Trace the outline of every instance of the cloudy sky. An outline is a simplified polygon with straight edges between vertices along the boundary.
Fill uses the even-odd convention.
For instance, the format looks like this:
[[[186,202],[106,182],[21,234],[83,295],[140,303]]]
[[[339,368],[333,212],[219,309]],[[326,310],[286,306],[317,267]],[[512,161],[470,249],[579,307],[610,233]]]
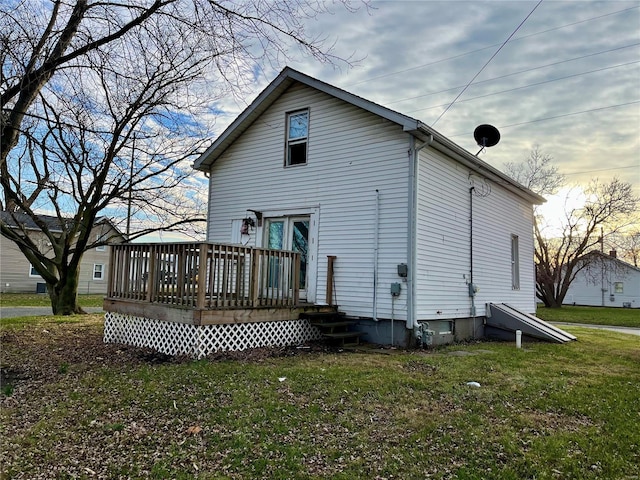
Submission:
[[[605,181],[617,176],[634,184],[636,192],[640,195],[640,1],[564,1],[550,0],[538,1],[415,1],[373,1],[370,8],[350,13],[340,6],[308,23],[310,35],[323,35],[335,43],[334,54],[359,59],[353,67],[326,65],[301,56],[289,59],[288,65],[310,75],[397,111],[421,120],[473,153],[479,151],[472,136],[478,124],[489,123],[499,128],[502,138],[498,145],[481,154],[482,159],[499,168],[506,162],[524,160],[535,144],[552,157],[571,183],[585,184],[595,177]],[[246,105],[277,75],[278,71],[265,69],[253,92],[246,94]],[[234,111],[227,110],[229,122],[239,113],[243,104]],[[471,81],[469,86],[453,105],[446,109]]]

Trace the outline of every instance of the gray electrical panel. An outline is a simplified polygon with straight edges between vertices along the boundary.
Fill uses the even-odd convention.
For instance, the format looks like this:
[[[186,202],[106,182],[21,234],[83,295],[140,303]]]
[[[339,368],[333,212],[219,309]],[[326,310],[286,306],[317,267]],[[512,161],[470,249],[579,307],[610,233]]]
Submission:
[[[391,295],[394,296],[399,296],[401,292],[401,284],[396,282],[397,283],[391,283],[390,290]]]
[[[403,263],[397,265],[397,273],[399,277],[406,278],[408,275],[408,268],[407,264]]]

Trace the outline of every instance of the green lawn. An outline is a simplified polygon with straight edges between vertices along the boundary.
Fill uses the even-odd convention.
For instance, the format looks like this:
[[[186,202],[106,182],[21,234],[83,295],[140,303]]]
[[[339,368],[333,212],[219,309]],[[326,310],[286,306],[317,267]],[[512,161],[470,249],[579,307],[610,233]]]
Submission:
[[[100,315],[55,324],[48,318],[2,329],[2,368],[14,375],[2,398],[0,421],[2,478],[303,479],[521,479],[631,479],[640,476],[640,337],[566,326],[580,340],[565,345],[532,343],[517,351],[511,343],[477,342],[429,351],[321,352],[302,353],[295,348],[216,357],[199,361],[168,359],[139,349],[102,344]],[[470,381],[480,382],[479,389],[466,385]]]
[[[640,309],[628,309],[622,308],[600,307],[564,306],[560,308],[547,308],[538,306],[537,311],[537,316],[545,321],[554,322],[563,322],[602,325],[622,326],[631,327],[640,327]]]
[[[0,296],[0,307],[44,306],[52,306],[48,294],[32,294],[2,293]],[[81,307],[102,307],[105,295],[101,294],[85,294],[83,295],[78,295],[78,300]]]

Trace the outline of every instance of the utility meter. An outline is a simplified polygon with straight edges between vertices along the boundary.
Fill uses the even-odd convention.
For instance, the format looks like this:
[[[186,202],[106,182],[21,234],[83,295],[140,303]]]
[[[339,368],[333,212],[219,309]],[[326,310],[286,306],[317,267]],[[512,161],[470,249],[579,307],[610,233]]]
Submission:
[[[402,263],[397,265],[397,273],[399,277],[406,278],[408,275],[408,267],[406,263]]]

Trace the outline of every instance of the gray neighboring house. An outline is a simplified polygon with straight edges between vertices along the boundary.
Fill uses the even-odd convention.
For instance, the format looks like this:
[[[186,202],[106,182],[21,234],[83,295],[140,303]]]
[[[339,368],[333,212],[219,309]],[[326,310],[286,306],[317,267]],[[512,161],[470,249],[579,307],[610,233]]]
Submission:
[[[563,304],[569,305],[599,306],[633,308],[640,308],[640,268],[634,266],[617,258],[616,252],[612,250],[609,254],[596,251],[590,252],[586,256],[590,257],[590,265],[577,274],[566,295]]]
[[[81,262],[78,293],[83,294],[107,294],[107,279],[110,257],[110,249],[109,244],[125,242],[125,236],[106,218],[100,217],[93,226],[92,238],[95,243],[106,240],[107,244],[98,245],[86,251]],[[0,235],[0,293],[46,293],[46,284],[14,242]],[[47,238],[28,215],[17,213],[12,216],[9,212],[1,211],[0,220],[11,228],[22,228],[39,247],[40,251],[46,254],[52,250]],[[53,232],[62,232],[59,217],[40,214],[39,218],[46,223]]]

